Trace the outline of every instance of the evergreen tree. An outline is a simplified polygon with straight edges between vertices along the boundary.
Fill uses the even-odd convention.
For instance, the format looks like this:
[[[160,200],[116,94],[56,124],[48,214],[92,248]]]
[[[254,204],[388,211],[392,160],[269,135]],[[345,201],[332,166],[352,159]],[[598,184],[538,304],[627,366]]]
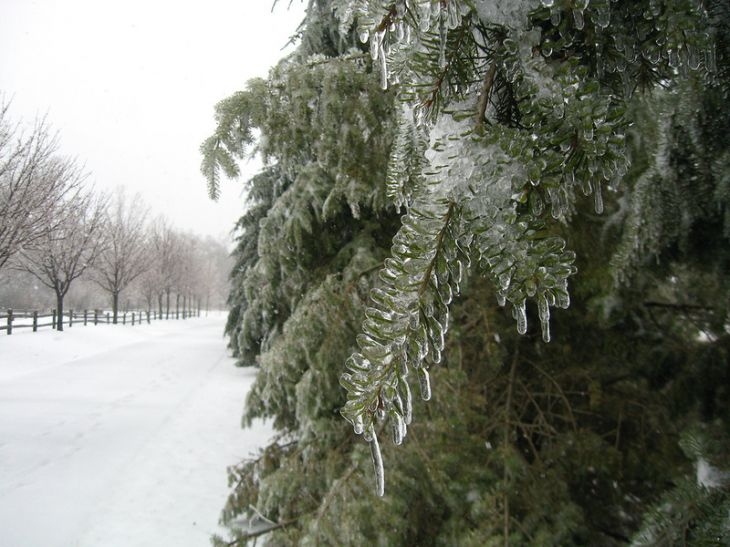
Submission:
[[[606,545],[635,544],[727,541],[727,417],[728,226],[727,99],[727,7],[720,2],[571,0],[540,1],[310,1],[298,52],[216,108],[218,131],[203,144],[203,169],[215,196],[219,169],[235,177],[237,160],[254,149],[268,164],[249,184],[251,205],[241,221],[228,330],[241,364],[261,367],[246,406],[245,421],[270,416],[281,435],[258,457],[231,470],[233,492],[223,515],[236,544],[268,532],[271,544],[386,545]],[[340,411],[370,446],[356,442],[337,418]],[[362,466],[369,458],[375,463],[375,492]],[[395,443],[380,443],[387,431]]]

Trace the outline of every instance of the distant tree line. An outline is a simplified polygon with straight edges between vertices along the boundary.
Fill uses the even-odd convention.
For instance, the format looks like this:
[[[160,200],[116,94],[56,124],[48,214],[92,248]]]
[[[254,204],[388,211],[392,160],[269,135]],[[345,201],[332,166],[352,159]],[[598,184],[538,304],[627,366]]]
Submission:
[[[10,119],[8,103],[0,104],[0,306],[25,308],[51,304],[61,315],[72,286],[78,289],[72,298],[84,301],[85,307],[111,307],[113,322],[117,322],[119,311],[131,305],[168,314],[181,306],[205,308],[222,306],[227,292],[228,252],[223,242],[182,232],[174,228],[162,217],[150,219],[148,209],[139,195],[128,197],[121,188],[111,195],[98,191],[89,182],[89,177],[77,160],[60,154],[58,140],[44,118],[28,128]]]

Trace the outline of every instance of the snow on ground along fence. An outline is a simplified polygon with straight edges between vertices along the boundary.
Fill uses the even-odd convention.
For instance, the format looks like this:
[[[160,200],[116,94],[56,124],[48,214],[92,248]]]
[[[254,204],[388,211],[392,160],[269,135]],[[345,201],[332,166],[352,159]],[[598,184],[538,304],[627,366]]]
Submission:
[[[70,328],[61,333],[47,328],[35,334],[28,329],[0,339],[0,547],[89,547],[205,547],[211,535],[224,533],[217,523],[228,496],[227,467],[252,458],[275,436],[270,424],[258,420],[245,430],[240,428],[240,406],[255,379],[255,370],[235,367],[222,335],[227,313],[213,310],[192,321],[155,321],[141,328]]]
[[[59,321],[63,321],[64,326],[85,325],[112,324],[112,312],[104,310],[68,310],[60,319],[55,308],[48,313],[35,310],[22,310],[6,309],[0,317],[0,332],[4,331],[10,336],[14,330],[30,328],[35,333],[39,328],[50,327],[55,330]],[[137,310],[120,312],[118,318],[118,323],[124,325],[138,325],[144,322],[149,323],[156,320],[169,319],[186,319],[192,317],[200,317],[200,309],[189,309],[184,308],[174,310],[159,312],[155,310]]]

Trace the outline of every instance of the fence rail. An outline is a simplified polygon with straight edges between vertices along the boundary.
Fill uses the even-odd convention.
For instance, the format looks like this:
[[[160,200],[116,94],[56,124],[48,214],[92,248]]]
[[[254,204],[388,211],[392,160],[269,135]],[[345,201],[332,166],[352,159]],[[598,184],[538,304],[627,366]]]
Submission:
[[[55,309],[45,313],[37,310],[21,310],[7,309],[0,317],[0,332],[5,331],[9,336],[17,329],[31,328],[34,333],[40,328],[49,327],[56,329],[59,321],[63,321],[63,326],[84,325],[112,324],[113,320],[112,312],[105,310],[69,310],[59,317]],[[156,310],[137,310],[118,312],[117,319],[117,324],[135,326],[144,322],[149,323],[156,320],[173,319],[184,319],[200,316],[200,310],[180,309],[160,312]]]

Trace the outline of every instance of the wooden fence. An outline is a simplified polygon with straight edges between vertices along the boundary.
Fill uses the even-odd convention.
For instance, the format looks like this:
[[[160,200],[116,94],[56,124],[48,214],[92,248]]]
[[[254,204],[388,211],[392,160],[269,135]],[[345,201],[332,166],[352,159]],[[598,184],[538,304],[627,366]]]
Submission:
[[[86,325],[111,324],[113,320],[112,312],[104,310],[85,310],[81,311],[69,310],[59,317],[55,309],[47,313],[40,312],[36,310],[31,311],[7,309],[0,317],[0,332],[4,331],[10,336],[15,330],[30,328],[36,333],[39,328],[48,327],[56,329],[58,321],[63,321],[63,327],[72,327],[76,325]],[[154,320],[169,319],[183,319],[200,316],[200,310],[179,309],[174,311],[159,313],[155,310],[139,310],[118,312],[117,324],[126,325],[138,325],[144,322],[149,323]]]

